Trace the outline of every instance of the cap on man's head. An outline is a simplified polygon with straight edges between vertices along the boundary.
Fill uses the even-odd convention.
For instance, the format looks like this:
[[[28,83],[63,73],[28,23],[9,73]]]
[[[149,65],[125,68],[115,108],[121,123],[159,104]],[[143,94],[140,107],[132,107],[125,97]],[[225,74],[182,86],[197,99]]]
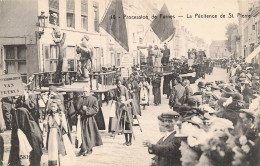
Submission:
[[[175,111],[169,111],[161,114],[161,118],[166,119],[178,119],[180,116],[180,114]]]

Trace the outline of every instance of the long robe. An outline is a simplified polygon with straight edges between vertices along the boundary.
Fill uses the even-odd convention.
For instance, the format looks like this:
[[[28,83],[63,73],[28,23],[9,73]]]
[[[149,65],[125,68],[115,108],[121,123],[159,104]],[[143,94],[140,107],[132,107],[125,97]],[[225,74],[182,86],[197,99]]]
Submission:
[[[97,113],[94,117],[95,119],[99,130],[104,130],[106,129],[105,124],[103,113],[102,108],[102,97],[101,99],[100,95],[96,94],[93,95],[98,99],[98,103],[99,109]]]
[[[100,133],[99,133],[97,124],[94,117],[98,111],[98,100],[94,97],[90,95],[91,96],[83,96],[79,98],[77,105],[77,107],[81,115],[81,126],[82,140],[81,151],[86,152],[84,151],[91,150],[92,150],[93,147],[103,145],[103,144]],[[88,108],[85,110],[83,110],[83,106],[85,106]]]
[[[120,97],[123,96],[124,96],[126,101],[127,100],[129,99],[129,94],[127,88],[124,86],[122,85],[116,89],[115,90],[114,100],[116,101],[115,108],[115,117],[110,117],[109,122],[109,126],[108,131],[110,132],[114,132],[116,129],[118,122],[119,119],[120,121],[120,116],[119,118],[120,112],[120,107],[118,102]]]
[[[141,116],[140,100],[140,94],[139,96],[140,92],[139,83],[138,85],[137,81],[134,80],[132,83],[132,87],[133,93],[132,92],[133,102],[133,109],[135,109],[135,112],[132,113],[134,114],[136,113]]]
[[[4,118],[3,119],[2,105],[1,100],[0,102],[0,132],[4,131],[6,128]]]
[[[0,166],[4,165],[3,164],[4,152],[4,140],[2,136],[0,134]]]
[[[67,126],[67,124],[65,116],[63,112],[58,113],[58,112],[52,115],[48,115],[47,117],[48,125],[47,144],[48,154],[48,165],[50,166],[55,165],[59,165],[59,155],[63,155],[63,157],[66,153],[65,146],[62,137],[63,130],[68,131]]]
[[[9,161],[10,166],[20,166],[20,162],[18,157],[16,156],[19,156],[19,142],[18,138],[17,131],[18,128],[22,130],[26,136],[33,150],[31,151],[30,156],[30,162],[31,166],[40,166],[40,164],[42,153],[43,140],[41,131],[39,127],[29,112],[26,108],[21,107],[16,110],[11,110],[12,116],[12,123],[11,144],[11,148],[10,152]]]
[[[154,104],[161,104],[161,88],[160,90],[161,84],[161,79],[162,78],[158,77],[156,78],[152,81],[152,85],[153,89],[152,89],[154,97]]]
[[[73,101],[73,96],[70,94],[69,93],[67,97],[66,95],[66,100],[65,98],[64,103],[67,114],[68,123],[70,127],[71,130],[72,128],[72,126],[77,124],[76,110],[75,109]]]
[[[163,94],[164,94],[168,95],[166,96],[169,97],[171,90],[170,83],[172,75],[166,75],[165,77],[164,75],[163,88]]]

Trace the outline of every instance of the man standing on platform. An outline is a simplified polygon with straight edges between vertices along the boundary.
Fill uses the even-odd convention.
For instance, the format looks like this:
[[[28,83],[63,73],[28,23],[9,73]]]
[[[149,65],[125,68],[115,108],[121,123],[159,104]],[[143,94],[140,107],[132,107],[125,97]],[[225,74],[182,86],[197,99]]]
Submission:
[[[181,165],[181,160],[180,162],[181,154],[179,148],[181,144],[181,138],[175,137],[176,131],[174,130],[174,126],[177,122],[180,116],[177,112],[173,111],[163,113],[157,118],[161,121],[163,121],[163,125],[165,130],[165,136],[160,139],[157,143],[158,144],[153,144],[152,145],[150,141],[144,141],[143,144],[146,147],[148,147],[148,153],[153,154],[157,155],[153,158],[153,162],[152,166],[177,166]]]
[[[168,65],[170,56],[170,49],[167,48],[167,44],[165,42],[164,46],[164,50],[162,50],[163,56],[161,60],[161,61],[163,65],[164,66]]]
[[[95,97],[90,94],[90,88],[88,87],[84,87],[83,90],[83,96],[80,97],[77,104],[77,110],[78,110],[80,115],[81,115],[81,129],[82,140],[81,149],[78,155],[82,155],[86,156],[92,154],[92,148],[96,146],[99,146],[103,144],[94,116],[97,114],[98,110],[98,101]]]

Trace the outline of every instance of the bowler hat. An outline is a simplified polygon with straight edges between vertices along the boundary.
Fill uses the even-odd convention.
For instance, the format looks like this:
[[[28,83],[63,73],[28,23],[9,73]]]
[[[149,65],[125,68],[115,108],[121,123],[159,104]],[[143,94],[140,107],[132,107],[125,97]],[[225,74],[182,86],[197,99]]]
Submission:
[[[205,86],[204,82],[200,81],[199,83],[198,81],[198,87],[203,88],[205,88]]]

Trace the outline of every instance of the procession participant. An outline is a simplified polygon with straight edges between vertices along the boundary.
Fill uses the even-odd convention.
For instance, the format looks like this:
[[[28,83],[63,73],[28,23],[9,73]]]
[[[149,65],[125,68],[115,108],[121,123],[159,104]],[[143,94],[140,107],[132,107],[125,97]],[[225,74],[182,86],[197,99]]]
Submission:
[[[175,86],[172,89],[169,101],[169,106],[174,110],[178,111],[179,108],[182,104],[183,106],[184,101],[184,97],[185,89],[182,85],[182,78],[179,76],[177,76],[174,81]]]
[[[145,106],[148,105],[149,105],[149,90],[148,85],[149,85],[147,81],[145,81],[145,77],[141,77],[141,82],[139,84],[140,90],[141,88],[140,93],[140,105],[142,105],[143,107],[144,110],[145,108]]]
[[[61,162],[63,159],[62,160],[62,156],[68,155],[73,158],[75,154],[74,153],[72,146],[67,135],[68,134],[67,121],[64,113],[58,108],[58,104],[54,99],[50,104],[50,110],[46,118],[47,127],[47,142],[46,146],[48,151],[48,164],[49,166],[56,165],[62,165]]]
[[[16,106],[17,107],[11,110],[12,118],[12,123],[11,142],[11,146],[8,164],[11,166],[17,166],[21,165],[21,160],[28,159],[30,160],[30,165],[33,166],[40,166],[41,159],[42,153],[43,142],[42,133],[38,125],[34,120],[34,119],[30,113],[27,109],[23,107],[24,105],[24,101],[22,100],[17,100]],[[19,148],[24,148],[25,144],[19,144],[20,139],[18,129],[22,131],[26,137],[32,149],[28,156],[24,155],[19,157],[20,153],[19,152],[25,150]]]
[[[184,103],[187,104],[189,97],[193,95],[193,90],[191,86],[190,85],[190,81],[188,79],[184,79],[183,84],[184,88],[185,86],[184,99]]]
[[[72,126],[77,124],[76,110],[74,106],[74,101],[73,103],[74,96],[72,92],[70,92],[66,94],[64,100],[64,106],[67,113],[66,116],[68,120],[68,125],[69,123],[70,130],[72,130]]]
[[[25,102],[26,107],[31,114],[38,125],[39,125],[39,121],[40,117],[39,108],[37,104],[37,98],[36,94],[32,93],[31,92],[28,96],[28,98]]]
[[[4,97],[4,99],[3,97],[1,101],[2,105],[3,117],[4,117],[5,125],[7,130],[11,130],[11,124],[12,118],[11,114],[12,104],[14,104],[13,101],[12,97]]]
[[[94,93],[94,95],[92,95],[98,99],[98,104],[99,108],[98,112],[94,117],[95,119],[99,130],[105,130],[105,124],[102,108],[102,99],[99,99],[99,97],[98,93]]]
[[[163,87],[163,94],[166,94],[167,95],[167,99],[169,99],[170,94],[171,90],[171,86],[170,83],[173,76],[171,75],[166,75],[164,76]]]
[[[0,133],[4,132],[5,128],[6,130],[5,121],[3,115],[2,106],[1,97],[0,100]]]
[[[90,94],[90,88],[88,87],[83,87],[82,92],[83,90],[83,96],[82,96],[78,99],[77,108],[81,116],[81,124],[82,140],[81,149],[78,155],[82,155],[86,156],[92,154],[93,148],[93,147],[102,145],[103,143],[94,117],[98,111],[98,100]]]
[[[117,124],[119,120],[119,126],[115,126],[116,129],[123,130],[122,133],[125,130],[130,130],[130,125],[132,125],[133,120],[133,116],[131,111],[130,110],[131,106],[124,104],[129,98],[129,93],[127,90],[127,88],[122,85],[121,80],[119,77],[116,81],[117,87],[115,97],[116,95],[116,102],[117,100],[116,106],[116,110]],[[130,133],[124,133],[125,137],[125,143],[122,145],[131,146],[132,144],[132,132],[128,132]],[[124,117],[127,111],[129,116],[126,115],[127,117],[125,120]],[[122,113],[123,113],[121,117],[119,117],[121,112]],[[131,83],[130,85],[130,91],[131,89]],[[123,129],[123,125],[125,128]],[[125,124],[122,123],[125,122]]]
[[[117,89],[116,87],[115,92],[116,93],[112,94],[114,101],[116,101],[115,108],[115,116],[110,118],[109,121],[109,130],[107,131],[112,132],[112,136],[113,135],[117,127],[117,124],[120,119],[119,115],[120,113],[120,109],[119,104],[121,96],[124,96],[125,100],[128,100],[129,98],[129,94],[127,88],[123,85],[122,84],[122,78],[118,78],[116,79],[116,83]],[[121,129],[121,125],[117,128]]]
[[[162,113],[160,118],[163,120],[164,127],[166,131],[165,136],[160,139],[156,144],[151,144],[151,142],[147,140],[143,142],[143,146],[148,147],[148,151],[150,154],[154,154],[156,155],[153,159],[153,166],[177,166],[181,165],[181,160],[180,162],[181,154],[181,153],[179,149],[181,144],[181,138],[175,137],[176,131],[174,127],[180,117],[178,113],[174,111],[169,111],[171,112]]]
[[[154,105],[156,106],[160,104],[161,104],[161,88],[160,90],[161,84],[161,78],[159,74],[160,73],[155,73],[155,75],[152,81],[152,85],[153,89],[152,89],[154,97]]]
[[[1,134],[0,137],[0,166],[3,166],[4,152],[4,140]]]
[[[154,49],[153,52],[155,59],[154,65],[156,68],[156,72],[160,72],[161,71],[160,66],[161,68],[161,58],[160,51],[157,45],[154,45]]]
[[[136,113],[141,116],[140,100],[140,89],[139,85],[137,81],[138,81],[138,76],[136,75],[137,76],[133,76],[131,82],[131,90],[128,92],[131,94],[133,101],[133,109],[135,109]]]
[[[170,56],[170,49],[167,48],[167,44],[165,42],[164,46],[164,50],[160,51],[163,53],[163,58],[162,56],[161,62],[163,65],[164,66],[168,65]]]

